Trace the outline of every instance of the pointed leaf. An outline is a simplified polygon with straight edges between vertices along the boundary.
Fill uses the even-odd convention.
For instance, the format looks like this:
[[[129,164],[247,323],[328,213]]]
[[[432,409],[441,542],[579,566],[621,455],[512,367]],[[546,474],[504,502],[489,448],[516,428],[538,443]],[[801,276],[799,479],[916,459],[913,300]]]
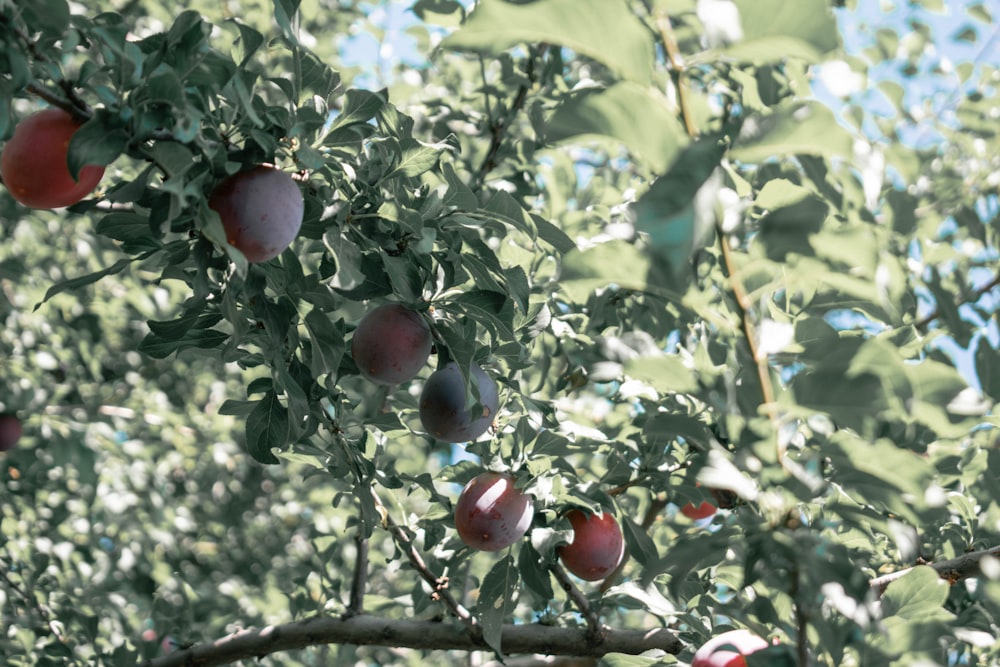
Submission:
[[[507,555],[495,564],[485,577],[480,588],[477,606],[477,615],[481,623],[484,640],[497,654],[501,654],[501,636],[503,623],[512,613],[518,599],[519,577],[518,570],[511,556]]]

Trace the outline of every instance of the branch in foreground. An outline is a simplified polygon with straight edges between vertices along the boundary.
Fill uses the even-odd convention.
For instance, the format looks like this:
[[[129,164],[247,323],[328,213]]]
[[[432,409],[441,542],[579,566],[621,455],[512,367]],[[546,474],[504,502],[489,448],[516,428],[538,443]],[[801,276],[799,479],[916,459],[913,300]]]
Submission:
[[[940,576],[951,584],[970,578],[976,577],[982,574],[981,563],[985,557],[1000,557],[1000,545],[984,550],[966,553],[956,558],[929,564]],[[877,590],[878,595],[882,595],[889,584],[911,572],[913,567],[873,578],[869,583],[870,587]]]
[[[481,635],[469,633],[467,627],[455,623],[383,619],[367,615],[360,615],[347,618],[317,617],[256,630],[244,630],[210,643],[199,645],[142,663],[142,667],[206,667],[229,664],[238,660],[258,658],[277,652],[304,648],[321,644],[340,644],[371,645],[430,650],[491,651]],[[638,654],[650,650],[659,650],[672,654],[678,654],[684,645],[671,631],[661,628],[644,631],[607,629],[599,640],[589,639],[587,629],[524,624],[504,626],[502,632],[502,650],[504,654],[535,654],[581,656],[600,656],[610,653]]]

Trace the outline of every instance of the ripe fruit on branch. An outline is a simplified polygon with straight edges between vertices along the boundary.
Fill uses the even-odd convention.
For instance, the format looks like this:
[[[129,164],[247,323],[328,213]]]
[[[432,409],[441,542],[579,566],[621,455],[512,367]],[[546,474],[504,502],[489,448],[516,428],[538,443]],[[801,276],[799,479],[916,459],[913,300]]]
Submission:
[[[624,541],[621,529],[614,516],[606,512],[601,515],[588,513],[578,509],[573,509],[565,514],[574,531],[573,541],[557,548],[557,552],[563,564],[571,573],[586,581],[597,581],[605,578],[618,567],[624,555]]]
[[[762,638],[745,629],[739,629],[724,633],[712,638],[698,649],[693,658],[692,667],[746,667],[745,656],[766,648],[770,645]]]
[[[413,378],[427,362],[432,346],[431,330],[425,320],[418,312],[399,304],[384,304],[367,313],[360,321],[352,339],[352,356],[362,375],[375,382],[388,385],[403,383]]]
[[[302,194],[295,182],[288,174],[268,166],[261,165],[254,168],[231,175],[218,184],[210,197],[209,206],[219,214],[229,244],[241,251],[249,262],[259,263],[272,259],[288,247],[298,234],[302,224],[304,205]]]
[[[466,442],[477,438],[489,428],[499,409],[498,389],[494,380],[476,364],[471,367],[470,380],[476,384],[481,412],[469,415],[466,398],[467,393],[461,372],[456,362],[450,362],[430,375],[421,393],[419,405],[420,420],[425,430],[439,440],[452,443]]]
[[[17,417],[11,414],[0,414],[0,451],[7,451],[13,448],[21,438],[23,431],[21,424]]]
[[[533,504],[531,496],[516,488],[514,478],[508,474],[493,472],[485,472],[472,479],[464,488],[455,506],[455,526],[462,541],[471,548],[487,551],[496,551],[509,546],[524,536],[530,526],[533,515]]]
[[[104,173],[104,166],[86,165],[80,171],[78,181],[72,178],[67,161],[70,140],[79,127],[79,123],[68,113],[60,109],[52,108],[38,112],[19,122],[10,140],[4,145],[0,159],[0,175],[11,196],[24,206],[40,209],[65,207],[79,202],[96,188]]]
[[[692,502],[688,502],[679,509],[683,515],[693,520],[701,520],[713,516],[717,510],[716,506],[707,501],[703,501],[696,507]]]

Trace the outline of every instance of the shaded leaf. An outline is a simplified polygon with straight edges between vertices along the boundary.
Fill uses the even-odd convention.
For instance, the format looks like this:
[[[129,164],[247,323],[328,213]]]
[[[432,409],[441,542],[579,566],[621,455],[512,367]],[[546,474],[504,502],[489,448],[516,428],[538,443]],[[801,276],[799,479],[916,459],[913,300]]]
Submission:
[[[445,48],[470,51],[495,56],[519,44],[556,43],[601,62],[622,77],[642,82],[649,81],[653,72],[654,51],[651,33],[633,13],[623,0],[546,0],[541,2],[513,3],[500,0],[484,0],[479,3],[461,28],[447,37],[441,44]]]

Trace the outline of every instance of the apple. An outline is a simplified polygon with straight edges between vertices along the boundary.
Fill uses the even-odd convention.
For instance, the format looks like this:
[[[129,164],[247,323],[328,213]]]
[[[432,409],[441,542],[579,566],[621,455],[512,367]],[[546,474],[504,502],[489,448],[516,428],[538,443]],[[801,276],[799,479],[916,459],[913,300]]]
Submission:
[[[523,537],[530,526],[533,516],[533,501],[531,496],[516,488],[514,477],[508,474],[495,472],[485,472],[472,479],[463,489],[455,507],[455,526],[462,541],[471,548],[486,551],[496,551],[509,546]]]
[[[80,125],[69,113],[57,108],[49,108],[34,114],[17,123],[12,137],[5,144],[0,155],[0,176],[13,198],[24,206],[39,209],[62,208],[79,202],[96,188],[105,171],[102,165],[86,165],[80,170],[77,181],[71,176],[67,160],[70,141]]]
[[[352,356],[362,375],[377,383],[391,385],[405,382],[416,376],[426,363],[432,348],[432,335],[427,321],[417,312],[400,304],[384,304],[368,312],[360,321],[352,339]]]
[[[624,557],[624,538],[620,527],[614,516],[607,512],[600,515],[589,513],[579,509],[573,509],[565,514],[574,531],[572,542],[557,547],[557,552],[563,564],[571,573],[586,581],[597,581],[605,578],[618,567]]]
[[[9,451],[17,444],[21,437],[23,432],[22,424],[14,414],[0,414],[0,451]]]
[[[726,632],[710,639],[698,649],[694,656],[691,667],[748,667],[744,657],[768,647],[767,641],[755,634],[745,629],[739,629]]]
[[[268,261],[283,252],[297,236],[303,222],[304,202],[300,189],[288,174],[266,165],[260,165],[251,169],[233,174],[219,183],[210,195],[209,206],[219,214],[229,244],[241,251],[249,262],[256,263]]]

